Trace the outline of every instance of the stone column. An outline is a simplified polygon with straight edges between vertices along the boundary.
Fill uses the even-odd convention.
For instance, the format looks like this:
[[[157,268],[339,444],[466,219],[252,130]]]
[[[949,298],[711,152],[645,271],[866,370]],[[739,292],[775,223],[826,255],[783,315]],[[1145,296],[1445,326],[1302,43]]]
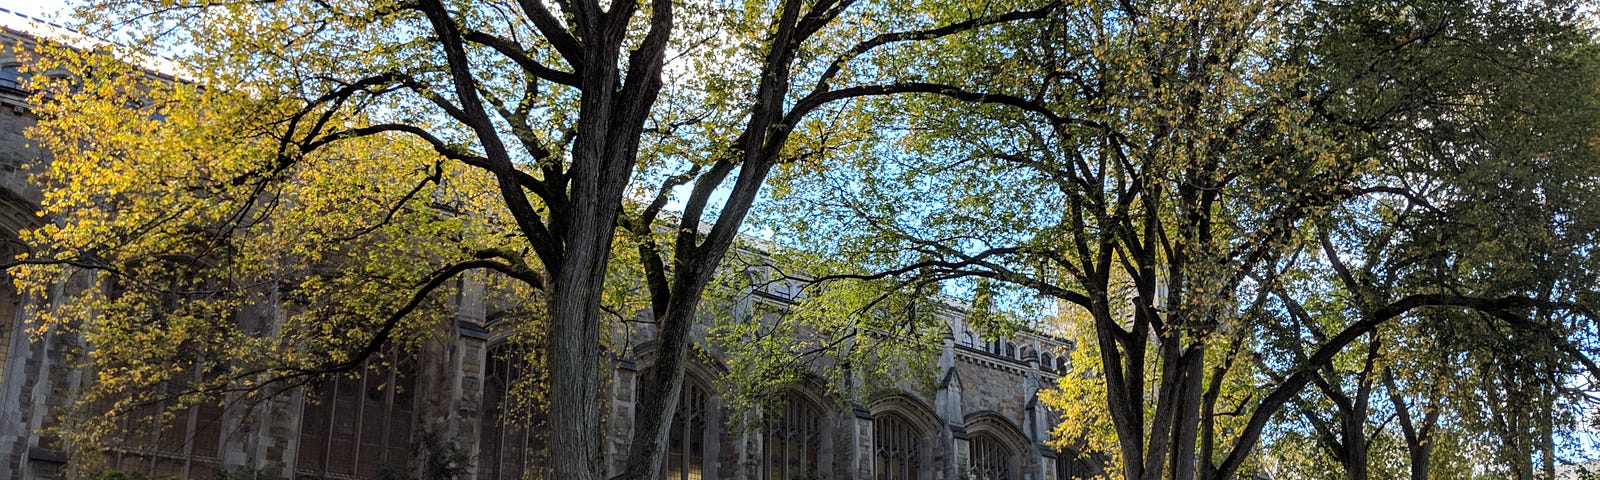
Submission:
[[[873,427],[872,416],[869,410],[856,404],[849,411],[845,412],[844,422],[849,427],[847,435],[840,436],[849,449],[848,462],[843,477],[862,480],[873,478],[874,473],[873,438]]]
[[[85,345],[81,337],[64,333],[58,328],[51,328],[23,349],[26,356],[20,359],[20,373],[17,377],[18,420],[13,443],[14,453],[7,458],[17,459],[15,470],[9,472],[10,478],[25,479],[54,478],[60,474],[67,461],[66,453],[59,449],[54,436],[41,435],[41,429],[58,426],[62,410],[73,400],[72,393],[82,386],[84,372],[70,367],[84,351]],[[50,292],[50,310],[58,309],[60,300],[70,291],[81,291],[94,281],[93,275],[77,275],[57,285]],[[30,318],[24,325],[31,330],[39,324]],[[27,343],[29,335],[19,335]]]
[[[425,364],[432,363],[439,368],[428,369],[441,376],[429,381],[425,377],[423,383],[435,391],[418,392],[425,395],[424,405],[438,408],[439,419],[429,426],[435,439],[443,442],[438,448],[455,448],[464,459],[465,478],[475,478],[478,469],[479,443],[482,428],[483,408],[494,408],[483,404],[483,388],[487,362],[487,343],[490,336],[485,324],[487,314],[485,285],[478,275],[464,275],[460,281],[456,307],[458,315],[448,327],[450,331],[441,342],[428,342],[419,359]],[[423,412],[430,416],[434,412]]]
[[[228,396],[229,407],[224,410],[221,421],[221,444],[219,448],[219,460],[223,467],[230,470],[248,469],[258,471],[272,478],[292,478],[297,467],[300,446],[301,420],[305,402],[303,389],[275,393],[257,404],[237,393]],[[242,329],[257,329],[269,337],[277,336],[290,314],[283,306],[275,290],[260,304],[245,307],[235,316]]]
[[[939,364],[943,372],[934,400],[936,413],[943,424],[941,431],[936,433],[935,439],[942,445],[936,445],[935,451],[943,450],[944,455],[937,469],[943,472],[946,479],[958,478],[961,473],[967,470],[970,463],[970,445],[969,436],[965,429],[965,415],[962,398],[964,388],[955,358],[955,339],[953,333],[947,330],[944,336]]]
[[[480,322],[474,322],[469,318],[458,319],[456,344],[451,390],[454,401],[452,419],[441,434],[442,438],[448,438],[465,458],[466,478],[475,478],[480,450],[479,443],[482,433],[483,410],[494,406],[483,404],[483,390],[487,361],[487,342],[490,334]]]
[[[971,468],[971,451],[970,436],[963,425],[951,424],[948,429],[952,442],[952,452],[950,461],[947,466],[947,479],[958,479]]]
[[[605,436],[602,440],[608,478],[621,474],[626,455],[633,433],[639,372],[636,362],[630,359],[616,359],[610,384],[611,406],[611,413],[606,421],[607,425]]]
[[[1040,366],[1039,349],[1033,349],[1027,359],[1029,367],[1026,374],[1023,389],[1027,393],[1024,419],[1026,423],[1022,427],[1030,442],[1029,451],[1025,452],[1024,479],[1029,480],[1046,480],[1052,478],[1053,460],[1054,455],[1044,443],[1049,440],[1050,429],[1046,422],[1046,411],[1040,403],[1038,394],[1044,379]]]

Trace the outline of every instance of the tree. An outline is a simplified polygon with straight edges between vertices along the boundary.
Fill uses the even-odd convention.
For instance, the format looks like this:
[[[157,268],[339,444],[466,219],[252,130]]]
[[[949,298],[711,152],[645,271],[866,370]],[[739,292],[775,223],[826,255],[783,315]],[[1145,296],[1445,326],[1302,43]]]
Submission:
[[[1002,2],[976,7],[957,2],[787,1],[747,3],[543,1],[199,2],[102,2],[80,12],[84,29],[152,53],[170,54],[185,76],[177,85],[104,82],[96,64],[77,67],[88,94],[128,100],[166,123],[121,116],[122,122],[93,124],[69,101],[47,115],[41,136],[56,149],[59,187],[46,212],[71,219],[36,236],[42,252],[28,262],[102,269],[121,266],[99,255],[110,250],[175,248],[188,240],[227,248],[200,255],[238,254],[246,265],[273,265],[277,251],[239,244],[267,225],[268,214],[305,214],[320,192],[296,185],[308,169],[341,169],[349,156],[384,168],[433,172],[428,181],[402,195],[331,205],[351,217],[315,218],[356,236],[309,236],[284,256],[325,260],[325,240],[367,241],[380,228],[382,241],[436,249],[405,257],[407,270],[393,277],[405,301],[369,302],[359,313],[382,322],[359,323],[347,343],[297,337],[285,344],[327,345],[285,364],[265,362],[270,380],[353,368],[414,325],[417,304],[439,296],[457,274],[486,269],[538,296],[547,317],[549,382],[555,474],[565,479],[600,476],[599,381],[602,305],[618,239],[637,251],[639,277],[620,280],[644,285],[658,337],[655,366],[647,371],[624,477],[653,478],[681,386],[689,333],[703,293],[774,166],[795,158],[827,158],[831,137],[847,127],[853,98],[941,91],[907,55],[918,42],[960,42],[997,26],[1041,18],[1054,8],[1049,3]],[[141,186],[151,175],[149,157],[172,145],[139,141],[124,149],[107,134],[172,129],[194,149],[181,152],[199,173]],[[467,197],[445,229],[407,229],[406,215],[434,218],[421,206],[436,184],[464,186],[442,191]],[[234,216],[197,218],[122,214],[120,209],[176,194],[193,212],[229,202]],[[349,276],[346,282],[316,283],[318,293],[367,292],[355,275],[382,262],[306,266],[306,271]],[[393,172],[338,181],[357,191],[397,177]],[[92,320],[96,328],[166,331],[162,325]],[[62,242],[109,231],[125,232],[126,243]],[[113,199],[103,219],[71,199]],[[103,162],[123,168],[110,186],[80,176],[102,174]],[[172,229],[210,232],[198,239],[161,236]],[[261,267],[248,278],[282,283]],[[130,279],[169,275],[167,271],[128,272]],[[136,93],[167,90],[152,104]],[[389,155],[384,148],[404,144],[407,155]],[[680,201],[682,212],[664,216],[663,210]],[[210,322],[234,339],[247,336]],[[206,358],[230,359],[226,349]]]
[[[829,183],[793,186],[794,205],[824,205],[837,216],[781,224],[793,237],[837,256],[855,258],[888,274],[924,272],[994,278],[1053,297],[1091,322],[1124,479],[1229,478],[1242,469],[1274,418],[1344,352],[1399,319],[1440,309],[1483,312],[1503,326],[1539,330],[1562,339],[1562,361],[1584,364],[1594,347],[1573,325],[1587,324],[1589,224],[1578,211],[1590,198],[1592,144],[1579,129],[1537,138],[1541,122],[1563,123],[1571,112],[1593,112],[1593,90],[1569,83],[1584,76],[1559,68],[1558,93],[1525,91],[1530,74],[1582,55],[1586,42],[1572,4],[1561,2],[1080,2],[1069,4],[1035,35],[1010,38],[1006,60],[965,62],[949,76],[1008,81],[958,84],[986,101],[982,108],[895,104],[910,155],[890,155],[836,172]],[[1287,276],[1302,271],[1324,272],[1311,290],[1287,294],[1348,295],[1332,329],[1310,332],[1273,298]],[[1218,403],[1228,379],[1257,355],[1283,375],[1232,407]],[[1294,331],[1298,347],[1281,355],[1246,343],[1264,328],[1281,326]],[[1527,271],[1515,251],[1550,251],[1552,261]],[[1391,215],[1394,203],[1436,209],[1401,220]],[[1560,285],[1540,292],[1531,271]],[[1514,220],[1501,209],[1525,205]],[[1402,226],[1392,239],[1377,231]]]
[[[1536,304],[1511,318],[1430,310],[1373,331],[1368,340],[1376,357],[1343,382],[1337,366],[1320,370],[1318,388],[1338,405],[1346,441],[1335,442],[1350,478],[1362,478],[1364,448],[1354,425],[1388,423],[1355,410],[1380,388],[1387,390],[1388,409],[1368,413],[1395,416],[1413,479],[1429,476],[1434,434],[1510,441],[1511,436],[1487,432],[1460,413],[1440,420],[1441,410],[1470,411],[1471,397],[1506,398],[1475,383],[1502,375],[1463,358],[1508,355],[1532,373],[1517,383],[1539,391],[1563,390],[1574,399],[1584,395],[1569,385],[1587,383],[1592,345],[1578,331],[1582,309],[1560,308],[1562,302],[1584,302],[1593,271],[1586,254],[1589,192],[1566,186],[1595,176],[1588,166],[1587,125],[1595,121],[1594,97],[1583,93],[1593,61],[1592,42],[1580,31],[1563,25],[1566,13],[1517,4],[1452,5],[1433,6],[1435,13],[1391,16],[1331,10],[1327,23],[1343,25],[1327,36],[1332,42],[1361,45],[1362,31],[1408,31],[1425,46],[1392,71],[1390,78],[1414,78],[1424,71],[1438,89],[1409,101],[1399,94],[1365,97],[1380,105],[1413,104],[1372,136],[1379,151],[1392,160],[1371,173],[1377,188],[1390,190],[1394,197],[1347,204],[1317,226],[1323,259],[1313,273],[1332,280],[1330,287],[1298,287],[1294,295],[1279,294],[1282,306],[1298,320],[1283,338],[1285,349],[1321,335],[1310,316],[1367,316],[1377,305],[1426,288],[1482,297],[1522,298]],[[1485,45],[1509,45],[1495,68],[1462,64],[1462,58],[1480,58]],[[1501,28],[1480,23],[1481,18],[1554,18],[1550,21],[1515,21]],[[1546,400],[1534,410],[1553,415],[1558,402]],[[1520,49],[1528,40],[1546,50],[1537,54]],[[1482,37],[1455,37],[1457,31],[1481,32]],[[1379,3],[1380,13],[1406,7]],[[1545,448],[1545,460],[1553,462],[1553,448]]]

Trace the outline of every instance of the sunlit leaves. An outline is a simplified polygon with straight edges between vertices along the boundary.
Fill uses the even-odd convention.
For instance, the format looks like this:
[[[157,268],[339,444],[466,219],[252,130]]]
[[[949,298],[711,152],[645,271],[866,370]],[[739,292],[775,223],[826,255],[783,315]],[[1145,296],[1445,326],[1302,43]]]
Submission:
[[[405,350],[430,337],[452,313],[452,288],[442,288],[417,300],[414,293],[438,270],[489,249],[505,247],[503,212],[478,208],[486,185],[456,164],[444,163],[432,149],[403,137],[384,135],[334,142],[308,152],[280,137],[279,124],[305,104],[251,89],[225,89],[161,78],[139,65],[100,52],[48,47],[40,65],[73,73],[72,79],[39,84],[39,125],[29,134],[54,156],[35,180],[45,192],[40,211],[54,222],[23,234],[34,248],[12,272],[23,292],[46,300],[33,305],[41,330],[66,329],[80,334],[89,347],[85,360],[96,378],[82,402],[120,415],[165,396],[173,408],[223,400],[255,402],[274,389],[364,368],[380,335],[389,339],[384,351]],[[83,414],[69,435],[88,449],[119,423]],[[369,123],[364,117],[334,117],[330,122],[348,128]],[[388,320],[414,302],[416,311],[392,325]]]

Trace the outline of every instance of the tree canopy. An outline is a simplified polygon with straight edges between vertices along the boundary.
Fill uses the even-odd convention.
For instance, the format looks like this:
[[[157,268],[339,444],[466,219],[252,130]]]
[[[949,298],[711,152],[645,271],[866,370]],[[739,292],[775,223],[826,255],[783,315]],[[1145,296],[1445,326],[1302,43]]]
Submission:
[[[44,209],[58,224],[29,234],[34,245],[24,282],[37,293],[83,271],[110,271],[119,283],[102,282],[69,299],[53,327],[81,324],[98,347],[91,363],[134,371],[156,369],[163,359],[196,357],[233,373],[218,382],[255,392],[263,385],[357,368],[389,345],[428,337],[461,273],[479,272],[523,296],[545,355],[552,420],[554,474],[563,478],[596,478],[601,472],[599,385],[603,332],[645,310],[655,340],[624,477],[656,476],[701,300],[774,166],[804,158],[822,158],[868,125],[854,113],[857,98],[949,92],[915,61],[919,44],[968,43],[1004,26],[1041,20],[1058,5],[1045,2],[868,2],[864,1],[690,2],[502,1],[226,2],[202,1],[86,1],[75,26],[122,47],[52,52],[79,82],[45,86],[37,137],[54,152]],[[154,79],[117,58],[166,56],[177,79]],[[190,348],[135,354],[114,345],[155,337]],[[259,307],[288,322],[233,322],[234,313]],[[142,300],[145,315],[96,307]],[[186,314],[156,319],[151,305],[176,305]],[[131,374],[128,385],[159,379]]]
[[[1001,39],[1008,55],[967,60],[943,72],[954,83],[984,99],[979,106],[895,98],[876,110],[902,127],[879,134],[886,147],[822,172],[797,169],[781,183],[783,211],[771,220],[780,238],[893,275],[981,276],[1056,299],[1080,347],[1099,356],[1066,378],[1054,403],[1099,400],[1105,414],[1065,405],[1067,440],[1114,446],[1111,463],[1123,479],[1222,478],[1273,467],[1255,451],[1262,440],[1316,438],[1351,478],[1367,478],[1366,430],[1409,408],[1402,426],[1414,447],[1427,444],[1425,424],[1462,424],[1434,418],[1440,399],[1424,390],[1428,371],[1485,354],[1500,359],[1476,365],[1519,365],[1517,379],[1475,370],[1484,399],[1553,397],[1497,390],[1523,384],[1586,406],[1596,381],[1593,300],[1595,101],[1593,34],[1578,4],[1567,2],[1119,2],[1073,1],[1037,29]],[[1547,417],[1492,436],[1525,462],[1559,454],[1532,432],[1552,425]],[[1519,406],[1487,400],[1499,423],[1550,412],[1553,402]],[[1311,412],[1312,428],[1285,418],[1290,404]],[[1425,448],[1409,461],[1420,467],[1429,456]]]
[[[1130,479],[1208,479],[1336,464],[1348,479],[1461,471],[1462,458],[1433,445],[1479,445],[1521,479],[1554,468],[1557,432],[1575,429],[1600,378],[1594,317],[1598,81],[1592,20],[1581,2],[1498,0],[917,1],[791,0],[752,2],[538,0],[226,1],[88,1],[76,25],[121,47],[46,49],[42,68],[66,71],[68,80],[39,78],[37,140],[55,156],[41,180],[50,224],[32,232],[16,278],[29,294],[54,300],[44,328],[75,328],[91,345],[98,398],[127,410],[147,399],[141,387],[190,377],[188,403],[223,395],[263,396],[311,379],[351,371],[435,334],[465,273],[512,303],[548,377],[553,473],[563,479],[601,476],[600,373],[605,343],[643,318],[654,341],[623,477],[656,477],[692,341],[708,292],[754,279],[726,278],[741,238],[768,237],[817,285],[784,322],[723,322],[711,338],[726,341],[742,379],[792,379],[790,357],[835,355],[834,365],[884,377],[874,338],[916,339],[902,353],[926,355],[942,334],[936,312],[949,295],[972,301],[973,319],[992,334],[1037,327],[1076,341],[1071,372],[1046,399],[1062,411],[1061,443],[1094,447],[1116,475]],[[1057,325],[1018,325],[1018,306],[1055,305]],[[139,66],[154,54],[169,58],[167,78]],[[1466,378],[1438,379],[1444,369],[1472,372]]]

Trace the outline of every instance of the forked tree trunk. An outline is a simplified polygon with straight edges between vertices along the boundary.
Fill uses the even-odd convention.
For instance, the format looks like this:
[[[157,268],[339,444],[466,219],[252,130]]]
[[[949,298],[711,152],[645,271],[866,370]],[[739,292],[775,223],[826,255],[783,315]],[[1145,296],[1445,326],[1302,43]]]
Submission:
[[[1411,480],[1428,480],[1431,460],[1432,432],[1440,413],[1438,408],[1424,409],[1420,424],[1398,389],[1398,385],[1394,378],[1392,371],[1385,368],[1383,375],[1383,380],[1391,402],[1395,406],[1397,420],[1400,425],[1407,452]]]

